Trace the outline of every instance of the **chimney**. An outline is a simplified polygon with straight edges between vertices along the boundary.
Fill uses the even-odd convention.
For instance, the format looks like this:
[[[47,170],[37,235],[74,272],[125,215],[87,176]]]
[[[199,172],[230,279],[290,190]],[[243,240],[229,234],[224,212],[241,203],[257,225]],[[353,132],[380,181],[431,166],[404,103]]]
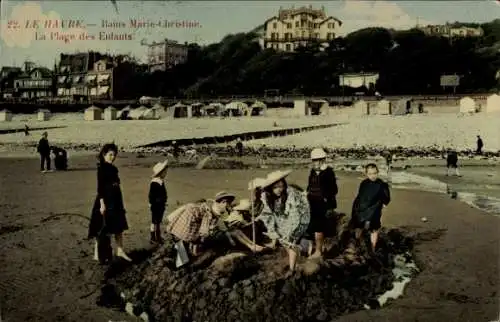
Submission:
[[[34,67],[34,63],[29,61],[26,61],[24,64],[24,68],[25,72],[29,73]]]

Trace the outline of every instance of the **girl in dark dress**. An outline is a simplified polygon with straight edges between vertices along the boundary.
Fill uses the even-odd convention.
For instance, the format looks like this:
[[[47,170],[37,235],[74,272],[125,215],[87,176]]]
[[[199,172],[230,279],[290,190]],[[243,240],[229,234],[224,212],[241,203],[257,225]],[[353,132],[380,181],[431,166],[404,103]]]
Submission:
[[[321,257],[322,253],[324,238],[324,234],[327,229],[328,221],[327,216],[332,214],[337,205],[336,198],[338,191],[335,174],[332,168],[327,165],[325,161],[327,156],[325,151],[319,147],[311,151],[311,159],[313,163],[313,168],[310,173],[308,182],[307,193],[310,208],[311,218],[308,230],[309,233],[314,234],[315,238],[315,250],[311,257],[314,258]]]
[[[351,225],[356,231],[356,238],[359,239],[363,229],[367,229],[370,233],[370,237],[372,249],[375,250],[378,239],[378,232],[381,227],[381,222],[382,208],[388,205],[390,201],[390,194],[389,187],[387,183],[378,178],[378,167],[372,163],[365,166],[365,171],[367,178],[361,182],[359,189],[358,194],[353,203]]]
[[[98,238],[101,233],[111,234],[115,236],[116,246],[116,256],[120,257],[128,261],[132,261],[123,250],[123,239],[122,234],[128,227],[120,184],[120,180],[118,174],[118,170],[113,164],[116,158],[118,150],[117,146],[113,143],[109,144],[105,144],[101,150],[99,156],[99,162],[97,172],[97,195],[92,210],[90,225],[89,224],[88,238]],[[94,259],[99,261],[98,254],[98,246],[96,240]]]

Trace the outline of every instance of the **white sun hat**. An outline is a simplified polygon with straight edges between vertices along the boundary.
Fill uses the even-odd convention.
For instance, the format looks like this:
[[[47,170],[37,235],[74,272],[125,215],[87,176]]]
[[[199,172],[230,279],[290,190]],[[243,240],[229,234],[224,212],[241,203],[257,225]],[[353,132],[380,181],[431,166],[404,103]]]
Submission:
[[[327,156],[326,152],[321,148],[316,148],[311,151],[311,153],[310,158],[313,160],[321,159],[325,159]]]
[[[158,162],[153,168],[153,177],[157,176],[160,173],[168,167],[168,160],[166,160],[162,162]]]
[[[259,177],[251,180],[248,184],[248,190],[253,190],[257,188],[262,188],[265,181],[265,179],[263,178],[259,178]]]
[[[234,210],[241,211],[249,211],[251,208],[251,203],[249,199],[244,199],[240,200],[239,204],[233,208]]]
[[[268,176],[267,176],[262,184],[262,188],[268,187],[281,180],[288,176],[292,171],[293,170],[289,170],[281,171],[283,170],[278,170],[268,174]]]

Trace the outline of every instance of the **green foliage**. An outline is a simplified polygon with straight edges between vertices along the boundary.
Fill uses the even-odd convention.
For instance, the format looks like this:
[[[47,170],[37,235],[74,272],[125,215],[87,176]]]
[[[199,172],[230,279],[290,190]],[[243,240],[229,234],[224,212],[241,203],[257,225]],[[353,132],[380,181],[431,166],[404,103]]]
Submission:
[[[455,39],[425,35],[422,31],[416,29],[397,31],[380,28],[367,28],[353,32],[345,37],[334,39],[324,51],[320,51],[321,44],[311,44],[306,47],[299,47],[294,53],[278,52],[272,49],[260,49],[255,33],[243,33],[226,36],[221,42],[204,47],[190,44],[188,61],[165,72],[157,72],[151,75],[141,74],[135,77],[134,95],[189,97],[199,98],[232,95],[263,95],[266,89],[279,89],[282,95],[289,93],[300,93],[304,95],[332,95],[349,94],[360,89],[342,89],[338,84],[339,75],[345,73],[378,72],[380,76],[375,88],[365,90],[378,91],[384,94],[438,94],[451,91],[440,87],[440,76],[444,74],[463,75],[458,92],[472,92],[499,87],[495,74],[500,68],[500,19],[479,25],[484,29],[484,37]]]

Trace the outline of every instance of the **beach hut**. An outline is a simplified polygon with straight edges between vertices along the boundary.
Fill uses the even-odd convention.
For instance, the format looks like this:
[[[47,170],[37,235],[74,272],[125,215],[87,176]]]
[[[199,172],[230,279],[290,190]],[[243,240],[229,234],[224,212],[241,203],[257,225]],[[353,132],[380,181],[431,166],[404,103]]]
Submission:
[[[486,112],[500,112],[500,95],[494,94],[487,98],[486,105]]]
[[[460,100],[460,113],[467,113],[467,114],[476,112],[476,103],[472,98],[468,97],[465,97]]]
[[[162,105],[158,103],[156,103],[152,108],[154,111],[155,118],[158,119],[165,117],[167,113],[167,109]]]
[[[225,105],[224,109],[224,113],[228,116],[239,116],[243,115],[243,111],[247,109],[248,109],[248,105],[242,102],[236,101],[229,103]]]
[[[313,100],[308,102],[308,115],[327,115],[329,111],[329,104],[326,100],[322,100],[320,99],[318,100]]]
[[[156,103],[152,108],[158,111],[164,111],[166,110],[164,106],[159,103]]]
[[[157,110],[153,108],[150,108],[145,110],[142,116],[142,119],[153,120],[158,118],[157,111]]]
[[[130,105],[127,105],[126,107],[121,110],[120,109],[117,113],[117,119],[122,120],[127,120],[132,109]]]
[[[12,121],[12,114],[9,110],[5,109],[1,111],[0,112],[0,122],[8,122]]]
[[[212,103],[210,103],[210,104],[204,107],[204,114],[208,116],[220,116],[222,113],[224,109],[224,105],[220,103],[216,102]]]
[[[255,101],[252,105],[245,110],[245,115],[250,116],[259,116],[264,115],[266,110],[267,110],[267,105],[264,103],[260,101]]]
[[[143,105],[131,110],[129,114],[130,118],[135,119],[133,120],[138,120],[143,118],[143,114],[149,109]]]
[[[48,121],[50,118],[51,114],[49,110],[45,109],[39,109],[37,113],[37,120],[40,121]]]
[[[195,117],[202,117],[204,114],[204,104],[200,103],[201,102],[197,102],[190,105],[192,112],[192,116]]]
[[[364,115],[369,114],[368,109],[368,104],[367,102],[363,100],[360,100],[356,102],[355,101],[354,108],[359,111],[361,115]]]
[[[143,96],[139,98],[139,103],[142,104],[146,104],[150,103],[153,99],[153,97],[145,96]]]
[[[403,98],[391,104],[391,114],[394,115],[398,116],[405,115],[409,113],[411,113],[411,99]]]
[[[390,115],[391,113],[391,102],[387,100],[384,99],[384,100],[379,101],[376,106],[377,107],[373,109],[373,114],[371,111],[371,114]]]
[[[169,116],[173,118],[191,118],[192,116],[192,110],[191,106],[188,106],[179,102],[169,108]]]
[[[294,100],[294,105],[293,110],[291,114],[294,116],[307,116],[308,114],[308,108],[306,100]]]
[[[90,121],[101,120],[102,118],[102,111],[100,108],[93,105],[89,107],[84,111],[84,120],[86,121]]]
[[[110,121],[112,120],[116,120],[117,118],[117,109],[110,105],[104,110],[103,115],[104,120]]]

